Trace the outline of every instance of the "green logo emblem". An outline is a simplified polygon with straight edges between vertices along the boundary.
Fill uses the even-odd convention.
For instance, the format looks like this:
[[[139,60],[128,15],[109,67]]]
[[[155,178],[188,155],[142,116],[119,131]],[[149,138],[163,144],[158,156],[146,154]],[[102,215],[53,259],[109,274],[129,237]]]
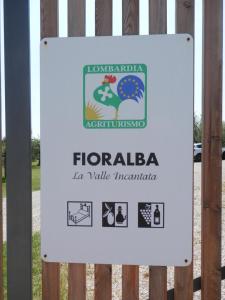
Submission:
[[[145,128],[147,123],[146,117],[147,97],[147,67],[143,64],[120,64],[116,65],[86,65],[83,70],[83,123],[85,128],[91,129],[122,128]]]

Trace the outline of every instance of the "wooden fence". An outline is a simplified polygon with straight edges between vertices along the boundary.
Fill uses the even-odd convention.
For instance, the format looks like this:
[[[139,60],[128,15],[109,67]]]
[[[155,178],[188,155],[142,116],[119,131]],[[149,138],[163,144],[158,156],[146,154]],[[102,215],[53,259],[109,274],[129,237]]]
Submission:
[[[201,299],[216,300],[221,298],[221,191],[222,182],[221,173],[221,135],[222,113],[222,22],[223,0],[203,0],[203,14],[204,20],[203,32],[203,47],[204,51],[203,70],[203,151],[202,174],[202,252]],[[60,263],[43,263],[42,286],[42,296],[44,300],[55,300],[60,299]],[[69,264],[68,273],[68,300],[86,300],[86,264]],[[177,300],[186,300],[193,299],[193,264],[187,267],[176,267],[174,274],[174,290],[171,294]],[[58,37],[58,5],[57,0],[41,0],[41,37]],[[85,0],[68,0],[68,36],[85,36]],[[167,0],[149,0],[149,34],[167,34]],[[112,299],[112,265],[95,265],[95,273],[94,296],[95,300],[103,300]],[[149,267],[149,300],[164,300],[168,298],[167,287],[167,267],[157,266],[159,267]],[[106,35],[112,35],[112,0],[95,0],[95,36]],[[139,0],[122,0],[122,35],[139,35]],[[176,32],[194,34],[194,0],[176,0]],[[128,300],[139,299],[139,267],[123,265],[122,270],[122,300]],[[8,186],[9,194],[13,183],[9,182]],[[16,145],[11,141],[8,146],[12,148]],[[8,168],[8,179],[12,170]],[[12,132],[8,131],[9,139]],[[6,103],[8,96],[6,91]],[[9,120],[8,127],[11,124]],[[17,299],[12,297],[8,299]]]

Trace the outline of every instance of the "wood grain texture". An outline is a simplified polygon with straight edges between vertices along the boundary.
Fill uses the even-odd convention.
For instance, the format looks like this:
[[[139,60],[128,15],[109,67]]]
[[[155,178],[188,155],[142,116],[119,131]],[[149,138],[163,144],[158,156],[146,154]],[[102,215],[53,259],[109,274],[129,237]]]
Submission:
[[[58,1],[56,0],[41,0],[41,4],[40,2],[41,8],[41,38],[48,37],[56,37],[58,34]]]
[[[104,265],[96,264],[95,267],[95,285],[94,300],[112,300],[112,266],[108,264]],[[97,36],[106,35],[112,35],[112,0],[95,0],[95,33]]]
[[[222,55],[223,5],[223,0],[204,0],[204,37],[203,41],[204,57],[204,75],[203,117],[203,144],[202,167],[202,300],[210,299],[217,300],[221,299],[221,191],[222,187],[221,168],[221,153],[222,141],[221,137],[222,119]]]
[[[122,10],[123,22],[122,31],[123,35],[135,35],[139,34],[139,0],[123,0],[122,3]]]
[[[175,268],[174,285],[174,291],[175,299],[189,300],[193,299],[193,265],[192,262],[189,266],[185,267],[179,267]],[[176,33],[190,33],[194,38],[194,0],[184,1],[186,0],[176,0]]]
[[[122,25],[122,31],[123,35],[135,35],[139,34],[139,1],[137,0],[123,0],[122,3],[122,16],[123,20]],[[123,265],[122,268],[122,299],[125,300],[134,300],[139,299],[139,266],[135,266]]]
[[[122,299],[125,300],[135,300],[139,299],[139,268],[140,267],[136,266],[123,265],[122,272]]]
[[[76,36],[85,36],[85,1],[83,0],[68,0],[68,35],[69,37]]]
[[[103,36],[112,35],[112,0],[96,0],[95,3],[95,35],[98,36]]]
[[[60,264],[56,263],[47,263],[43,261],[42,264],[42,300],[60,300]],[[40,4],[41,8],[41,38],[50,37],[54,37],[58,36],[58,0],[41,0]]]
[[[86,265],[84,264],[69,264],[68,273],[68,300],[85,300],[86,298]]]
[[[60,265],[57,263],[50,263],[42,262],[42,299],[45,300],[59,300],[60,298]]]
[[[149,290],[149,296],[151,300],[166,300],[167,298],[167,268],[165,267],[158,267],[153,266],[155,267],[150,267],[150,271]]]
[[[152,34],[160,34],[167,33],[167,0],[149,0],[149,33]]]
[[[167,33],[167,0],[149,0],[149,34],[163,34]],[[167,268],[158,266],[159,267],[150,267],[149,286],[149,294],[151,300],[167,300]]]
[[[72,264],[72,263],[68,265],[68,300],[86,300],[86,264]],[[72,37],[75,36],[85,36],[85,1],[81,0],[68,0],[68,36]]]
[[[112,298],[112,266],[110,265],[104,265],[96,264],[95,267],[95,290],[94,299],[97,300],[111,300]]]
[[[179,33],[188,33],[194,36],[194,0],[176,0],[176,32]]]

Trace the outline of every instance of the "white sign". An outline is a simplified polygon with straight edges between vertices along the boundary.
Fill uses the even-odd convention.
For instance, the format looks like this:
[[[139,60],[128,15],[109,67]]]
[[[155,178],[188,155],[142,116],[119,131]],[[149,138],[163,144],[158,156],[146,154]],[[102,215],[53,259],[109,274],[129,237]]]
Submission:
[[[192,187],[193,165],[193,39],[188,35],[178,35],[76,38],[54,38],[44,39],[41,43],[41,238],[42,242],[41,249],[43,260],[53,262],[102,263],[152,265],[169,265],[182,266],[190,264],[192,257]]]

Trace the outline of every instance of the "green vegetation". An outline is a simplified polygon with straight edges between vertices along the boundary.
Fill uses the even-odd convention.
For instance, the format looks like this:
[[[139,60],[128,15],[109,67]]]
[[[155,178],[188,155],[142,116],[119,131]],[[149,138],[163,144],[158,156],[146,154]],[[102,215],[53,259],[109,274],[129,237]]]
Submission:
[[[32,249],[33,261],[32,271],[33,281],[33,299],[36,300],[41,300],[42,290],[42,277],[41,279],[42,273],[42,266],[40,252],[40,233],[36,232],[33,236],[33,251]],[[67,264],[63,264],[61,267],[60,274],[60,289],[61,294],[60,299],[65,300],[67,299],[67,277],[68,269]],[[7,280],[6,259],[6,241],[3,246],[3,269],[4,291],[4,298],[7,299]]]
[[[40,166],[38,166],[38,162],[33,162],[32,165],[32,191],[36,191],[40,190]],[[4,198],[6,195],[6,182],[5,178],[2,178],[2,182],[3,196]]]
[[[40,166],[39,166],[35,163],[33,163],[32,166],[32,191],[35,191],[40,190]]]
[[[202,118],[200,118],[196,116],[194,116],[194,143],[198,143],[202,142],[202,133],[203,127]],[[223,120],[221,129],[222,131],[222,146],[225,147],[225,121],[224,122]]]
[[[35,191],[40,190],[40,140],[35,138],[34,137],[31,141],[32,159],[32,191]],[[6,195],[6,180],[7,176],[6,171],[6,156],[7,158],[6,149],[7,149],[6,144],[6,138],[3,138],[2,143],[2,183],[3,197],[7,196]]]

